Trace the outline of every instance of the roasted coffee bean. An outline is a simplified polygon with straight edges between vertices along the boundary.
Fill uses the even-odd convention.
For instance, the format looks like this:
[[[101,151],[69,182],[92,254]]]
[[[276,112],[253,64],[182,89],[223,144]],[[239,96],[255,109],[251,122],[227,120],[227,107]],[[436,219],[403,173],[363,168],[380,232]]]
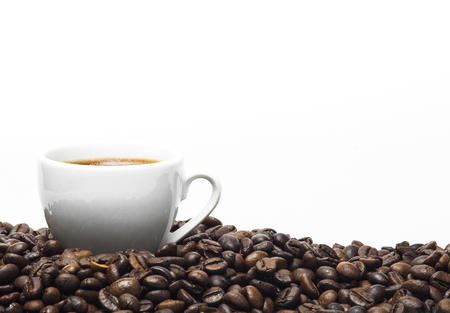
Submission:
[[[339,281],[339,275],[335,268],[328,266],[321,266],[316,270],[315,274],[318,280],[329,279],[333,280],[337,282]]]
[[[93,290],[89,290],[79,289],[75,292],[75,296],[81,297],[82,298],[88,303],[93,304],[93,303],[97,304],[99,295],[99,291]]]
[[[14,253],[6,253],[3,257],[3,263],[6,264],[14,264],[21,270],[29,264],[29,262],[26,258],[21,255]]]
[[[379,284],[375,284],[375,285],[370,286],[367,290],[368,295],[372,298],[373,298],[375,304],[377,304],[383,302],[386,293],[385,288],[385,286]]]
[[[177,300],[168,299],[160,303],[155,307],[155,311],[157,312],[160,310],[170,310],[174,313],[179,313],[183,312],[185,306],[184,302]]]
[[[365,308],[366,310],[374,305],[375,303],[374,299],[370,296],[370,294],[362,289],[360,289],[356,288],[356,289],[351,290],[349,294],[349,303],[355,306],[361,306]]]
[[[201,239],[197,244],[197,252],[201,254],[203,256],[207,258],[220,257],[221,254],[223,250],[222,246],[218,242],[208,239]]]
[[[397,285],[397,284],[401,285],[405,280],[399,273],[394,271],[391,271],[387,273],[387,275],[389,279],[390,285]]]
[[[55,283],[55,287],[63,294],[67,296],[69,296],[75,292],[79,287],[80,285],[80,281],[78,277],[72,274],[62,274],[57,276],[54,282]]]
[[[149,272],[154,275],[158,275],[162,276],[167,279],[167,280],[170,284],[174,278],[174,277],[168,268],[160,266],[151,266]]]
[[[199,270],[194,270],[188,274],[188,279],[197,284],[199,284],[203,286],[208,286],[210,283],[210,277],[205,271]]]
[[[89,251],[77,248],[63,249],[47,229],[34,231],[26,225],[14,226],[0,222],[0,311],[58,312],[73,311],[85,311],[158,312],[230,312],[235,311],[257,313],[264,312],[338,313],[345,311],[352,313],[440,313],[448,311],[446,301],[450,294],[450,244],[444,250],[433,241],[426,244],[399,243],[394,247],[375,248],[355,240],[348,246],[337,244],[331,246],[314,243],[310,237],[297,239],[269,228],[241,231],[230,225],[224,226],[213,221],[212,225],[202,224],[179,244],[169,243],[154,253],[130,249],[118,252],[94,255]],[[174,231],[186,222],[174,222]]]
[[[340,262],[336,268],[336,271],[344,278],[352,280],[357,279],[360,277],[361,273],[359,269],[355,264],[348,262]]]
[[[450,299],[446,298],[441,300],[436,304],[436,308],[435,312],[449,313],[450,311]]]
[[[61,292],[56,288],[54,287],[47,287],[44,291],[42,298],[43,302],[47,305],[51,305],[55,304],[60,301]]]
[[[15,264],[6,264],[4,265],[0,265],[0,284],[6,284],[14,282],[15,279],[19,276],[20,270]]]
[[[300,280],[301,276],[306,275],[307,275],[310,280],[314,282],[316,281],[316,275],[312,270],[305,268],[297,268],[292,271],[290,275],[292,281],[298,284],[300,284]]]
[[[406,281],[400,286],[405,289],[410,291],[414,297],[420,298],[425,298],[429,296],[430,290],[429,286],[425,281],[412,279],[407,281]]]
[[[277,295],[278,294],[280,290],[275,286],[267,282],[262,281],[260,280],[254,279],[250,281],[250,285],[251,285],[257,288],[263,296],[273,297]]]
[[[269,256],[266,252],[262,251],[254,251],[246,256],[244,260],[245,262],[245,266],[248,270],[249,269],[256,265],[256,263],[260,260],[264,258],[268,258]]]
[[[316,285],[318,289],[322,292],[329,290],[333,290],[337,292],[341,289],[341,285],[337,282],[333,280],[329,279],[322,279],[324,280],[320,280]]]
[[[94,290],[98,291],[103,288],[103,287],[100,281],[97,279],[93,277],[89,277],[81,281],[80,286],[81,289],[90,290]]]
[[[140,308],[140,303],[138,299],[138,298],[131,294],[127,293],[124,293],[126,294],[122,294],[118,299],[118,302],[120,309],[125,310],[129,310],[135,312],[139,312]]]
[[[185,290],[181,288],[177,291],[177,299],[184,302],[186,306],[189,306],[193,304],[197,303],[197,300]]]
[[[275,285],[281,289],[287,288],[287,287],[291,285],[292,281],[290,275],[290,271],[286,269],[281,269],[274,273],[272,277],[274,285]]]
[[[255,265],[258,272],[265,276],[269,276],[274,274],[273,273],[277,270],[277,266],[274,260],[270,258],[263,258],[259,260],[258,260]]]
[[[4,254],[6,254],[10,253],[22,255],[26,251],[29,249],[29,245],[27,243],[20,241],[10,245],[7,249]]]
[[[106,289],[103,289],[99,291],[99,302],[102,307],[107,311],[112,312],[120,310],[118,298],[113,295],[105,290]]]
[[[7,306],[11,304],[11,303],[18,302],[20,301],[21,295],[19,292],[11,292],[11,293],[4,295],[0,297],[0,305]]]
[[[437,271],[437,272],[433,274],[430,278],[430,284],[444,294],[450,287],[450,273],[442,271]]]
[[[245,296],[240,293],[236,291],[228,291],[223,297],[225,304],[229,305],[232,308],[239,311],[243,311],[247,312],[250,311],[250,305],[248,301],[245,297]]]
[[[145,294],[145,299],[152,301],[153,304],[157,304],[171,298],[171,293],[167,290],[153,290],[155,291],[150,291]]]
[[[205,261],[203,265],[203,270],[210,275],[223,274],[224,274],[228,267],[228,263],[223,259],[220,257],[214,257],[206,260]]]
[[[411,271],[410,272],[413,278],[422,280],[429,281],[431,277],[435,272],[436,274],[436,269],[428,265],[422,264],[420,265],[418,265],[411,267]]]
[[[141,294],[142,290],[142,286],[140,285],[139,281],[134,278],[121,278],[110,285],[108,289],[108,292],[117,297],[125,293],[129,293],[133,295],[138,298]]]
[[[77,296],[69,296],[64,302],[63,307],[63,311],[65,312],[69,312],[86,313],[88,310],[88,305],[86,301],[82,298]]]
[[[253,243],[251,239],[247,237],[245,237],[240,240],[241,250],[241,252],[244,257],[253,252],[254,251],[253,247]]]
[[[356,306],[353,306],[346,311],[346,313],[366,313],[367,311],[368,310],[364,307],[359,305],[354,305]]]
[[[64,251],[64,249],[62,245],[59,241],[55,240],[48,240],[44,245],[42,249],[43,254],[48,257],[55,255],[59,255],[63,253]]]
[[[36,277],[31,277],[24,286],[22,293],[24,297],[28,300],[32,300],[39,299],[42,297],[43,287],[42,283],[40,279]]]
[[[222,303],[224,296],[225,293],[223,289],[219,287],[212,287],[204,291],[202,297],[202,301],[207,304],[213,306],[218,306]]]
[[[197,264],[202,257],[199,253],[195,251],[190,251],[192,252],[187,252],[183,257],[183,258],[186,262],[187,266],[191,266]]]
[[[143,284],[147,287],[153,290],[162,289],[168,289],[169,285],[169,284],[168,280],[164,277],[160,275],[149,275],[151,276],[146,276],[143,280]]]
[[[245,264],[243,257],[238,253],[228,250],[229,251],[224,251],[222,254],[222,258],[227,262],[228,266],[228,268],[233,268],[237,271],[241,271],[244,270]]]
[[[417,298],[410,296],[406,295],[408,296],[401,297],[398,301],[396,305],[400,305],[399,304],[404,306],[404,312],[408,313],[413,312],[425,312],[425,306],[423,302]],[[394,311],[395,313],[395,308]]]
[[[299,304],[301,291],[299,287],[293,286],[294,287],[289,287],[282,290],[278,295],[274,302],[276,307],[280,308],[281,309],[294,309]]]
[[[45,306],[45,305],[42,300],[30,300],[26,302],[25,302],[23,306],[23,308],[26,312],[33,313],[37,313],[41,311]]]
[[[367,280],[372,284],[379,284],[387,286],[389,283],[389,279],[387,275],[383,273],[379,272],[372,272],[367,275]]]
[[[398,273],[404,278],[405,278],[411,273],[411,269],[412,269],[411,265],[404,262],[397,262],[399,263],[395,263],[390,266],[390,270],[394,271]]]
[[[305,295],[312,299],[316,299],[319,297],[320,293],[317,287],[310,278],[306,275],[302,275],[300,278],[300,285]]]

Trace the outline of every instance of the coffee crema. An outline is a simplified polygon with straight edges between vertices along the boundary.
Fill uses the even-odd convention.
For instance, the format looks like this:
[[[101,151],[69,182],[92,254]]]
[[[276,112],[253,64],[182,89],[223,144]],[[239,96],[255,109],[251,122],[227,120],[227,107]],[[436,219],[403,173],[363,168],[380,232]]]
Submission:
[[[79,165],[98,166],[118,166],[139,165],[156,163],[160,162],[158,160],[148,159],[125,158],[99,158],[97,159],[87,159],[71,161],[65,161],[65,163],[75,164]]]

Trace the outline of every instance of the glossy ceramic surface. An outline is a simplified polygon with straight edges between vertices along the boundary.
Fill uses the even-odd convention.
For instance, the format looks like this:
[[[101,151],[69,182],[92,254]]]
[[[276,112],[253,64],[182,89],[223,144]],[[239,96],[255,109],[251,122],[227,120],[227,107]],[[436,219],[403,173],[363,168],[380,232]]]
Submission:
[[[55,237],[67,248],[83,248],[96,253],[121,251],[130,248],[155,251],[165,243],[179,240],[211,213],[219,201],[221,190],[219,179],[205,172],[189,172],[184,169],[182,154],[174,149],[143,144],[94,143],[90,144],[76,144],[47,150],[40,154],[38,162],[38,183],[42,206],[48,225]],[[175,219],[180,201],[186,197],[189,185],[196,178],[206,178],[213,186],[209,202],[203,209],[184,226],[171,234],[170,229]],[[106,157],[125,158],[142,158],[157,159],[160,163],[126,166],[89,166],[64,163],[66,161]]]

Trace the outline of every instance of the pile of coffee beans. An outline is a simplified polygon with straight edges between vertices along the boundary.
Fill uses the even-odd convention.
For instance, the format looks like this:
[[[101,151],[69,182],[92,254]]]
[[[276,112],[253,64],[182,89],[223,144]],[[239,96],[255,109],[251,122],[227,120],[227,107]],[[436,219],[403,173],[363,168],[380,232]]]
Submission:
[[[393,247],[375,248],[355,240],[346,246],[336,244],[331,247],[324,244],[315,244],[310,237],[296,239],[270,228],[241,231],[230,225],[224,225],[217,218],[209,217],[179,243],[169,243],[156,252],[130,250],[94,255],[89,251],[80,249],[65,249],[52,235],[47,228],[33,230],[26,224],[13,225],[0,221],[0,312],[29,312],[33,313],[74,312],[148,312],[171,313],[187,312],[318,313],[443,313],[450,312],[450,247],[440,248],[435,241],[423,244],[400,243]],[[186,222],[174,222],[174,231]]]

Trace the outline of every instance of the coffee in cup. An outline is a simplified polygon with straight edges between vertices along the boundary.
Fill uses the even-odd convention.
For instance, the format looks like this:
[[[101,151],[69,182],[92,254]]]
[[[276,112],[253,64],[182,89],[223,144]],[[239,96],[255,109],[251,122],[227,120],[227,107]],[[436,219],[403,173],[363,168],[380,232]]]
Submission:
[[[221,186],[219,179],[207,171],[190,171],[184,167],[182,154],[175,149],[147,144],[123,143],[86,143],[74,144],[48,149],[40,154],[38,160],[38,182],[41,201],[47,223],[55,238],[61,242],[65,248],[82,248],[91,251],[95,254],[106,252],[115,252],[127,249],[148,250],[153,252],[168,242],[176,242],[186,235],[214,210],[220,198]],[[208,202],[203,209],[186,224],[174,232],[170,232],[181,201],[186,198],[191,181],[200,178],[208,180],[212,186],[212,191]],[[127,164],[123,161],[134,163],[138,160],[152,160],[132,165]],[[81,165],[87,160],[90,165]]]

